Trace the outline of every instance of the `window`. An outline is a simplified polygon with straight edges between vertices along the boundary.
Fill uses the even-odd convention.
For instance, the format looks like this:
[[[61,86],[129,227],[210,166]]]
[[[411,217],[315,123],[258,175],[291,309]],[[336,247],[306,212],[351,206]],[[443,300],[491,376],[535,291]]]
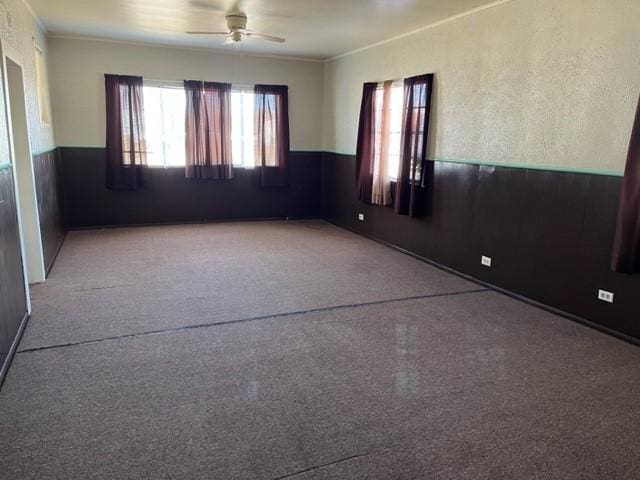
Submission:
[[[422,162],[421,153],[423,150],[424,142],[426,142],[425,127],[425,119],[428,123],[427,99],[430,93],[431,85],[421,81],[412,86],[412,96],[413,102],[412,109],[406,113],[410,116],[411,140],[410,172],[415,170],[414,178],[409,180],[419,185],[422,181]]]
[[[145,131],[148,153],[147,162],[148,166],[165,167],[179,167],[185,165],[185,118],[186,100],[183,86],[178,82],[156,82],[146,81],[144,88],[144,101]],[[232,140],[233,165],[240,167],[252,168],[255,164],[254,143],[254,94],[252,88],[233,87],[231,94]]]
[[[237,166],[242,166],[246,168],[251,168],[255,166],[254,129],[254,108],[255,96],[253,90],[239,88],[233,87],[231,94],[232,138],[233,164]]]
[[[43,125],[48,125],[51,121],[49,95],[45,59],[43,51],[36,45],[34,45],[35,53],[35,64],[38,102],[39,108],[40,120]]]
[[[387,163],[387,172],[388,178],[396,180],[398,174],[401,149],[402,123],[402,114],[404,97],[403,93],[404,91],[402,82],[397,81],[392,84],[390,99],[390,103],[388,107],[389,123],[388,154]],[[376,113],[376,135],[381,135],[382,131],[382,123],[383,89],[381,83],[376,92],[376,108],[380,110]]]
[[[185,165],[185,114],[186,102],[184,90],[180,84],[148,83],[144,85],[144,101],[145,133],[147,145],[147,165],[152,166],[168,167]]]

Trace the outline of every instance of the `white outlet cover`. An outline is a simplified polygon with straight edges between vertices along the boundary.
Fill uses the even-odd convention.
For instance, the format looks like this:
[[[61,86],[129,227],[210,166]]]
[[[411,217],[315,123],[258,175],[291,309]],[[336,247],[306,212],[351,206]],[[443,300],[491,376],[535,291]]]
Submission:
[[[610,303],[614,303],[614,293],[605,290],[599,289],[598,292],[598,299],[605,302]]]
[[[358,220],[363,221],[364,221],[365,217],[363,213],[359,213],[358,216]]]
[[[483,266],[490,267],[492,266],[492,259],[491,257],[483,256],[481,258],[481,263]]]

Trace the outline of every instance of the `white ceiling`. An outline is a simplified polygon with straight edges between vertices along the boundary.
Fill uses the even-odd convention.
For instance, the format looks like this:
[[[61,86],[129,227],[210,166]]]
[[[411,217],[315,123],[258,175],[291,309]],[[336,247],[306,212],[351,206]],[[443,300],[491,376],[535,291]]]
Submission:
[[[226,30],[224,14],[238,9],[248,15],[248,28],[259,32],[287,38],[286,44],[274,44],[254,39],[243,42],[242,50],[246,52],[302,57],[313,59],[327,59],[425,26],[489,3],[488,0],[173,0],[27,0],[51,35],[87,36],[129,41],[149,42],[184,46],[222,48],[223,37],[197,37],[184,34],[188,30]]]

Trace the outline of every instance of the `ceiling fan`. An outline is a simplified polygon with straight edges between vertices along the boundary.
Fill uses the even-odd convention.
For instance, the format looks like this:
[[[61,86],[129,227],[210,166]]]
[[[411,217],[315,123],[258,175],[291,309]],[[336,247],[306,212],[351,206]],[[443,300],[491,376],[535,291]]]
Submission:
[[[239,44],[243,38],[256,38],[273,42],[284,43],[285,39],[278,37],[258,33],[247,29],[247,16],[243,13],[238,12],[226,15],[227,26],[229,30],[225,32],[199,31],[190,31],[185,33],[195,35],[224,35],[228,37],[223,44]]]

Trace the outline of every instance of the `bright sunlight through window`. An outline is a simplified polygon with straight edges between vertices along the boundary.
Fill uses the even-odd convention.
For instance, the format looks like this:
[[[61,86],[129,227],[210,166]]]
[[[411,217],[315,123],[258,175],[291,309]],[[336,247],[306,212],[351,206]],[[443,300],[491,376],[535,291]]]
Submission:
[[[160,167],[179,167],[185,165],[185,119],[186,99],[184,91],[181,85],[177,83],[147,82],[144,87],[145,130],[148,154],[147,162],[149,166]],[[254,94],[252,89],[246,88],[234,87],[231,93],[232,143],[233,165],[241,167],[251,168],[255,165],[254,154]]]
[[[44,54],[42,50],[36,45],[35,48],[35,62],[36,72],[37,92],[40,118],[42,125],[49,125],[51,120],[48,87]]]
[[[185,116],[186,100],[184,90],[177,87],[161,85],[144,85],[144,96],[145,131],[148,155],[147,162],[149,166],[168,167],[185,165]]]
[[[404,90],[401,82],[397,82],[392,85],[389,109],[389,118],[390,126],[389,130],[388,149],[387,174],[390,179],[397,179],[399,167],[401,145],[402,115],[404,96],[403,94]],[[376,104],[381,107],[383,102],[383,89],[379,87],[376,93]],[[376,127],[379,132],[381,127],[379,125]],[[382,111],[377,116],[380,118]]]
[[[233,89],[231,93],[231,100],[232,106],[231,110],[232,120],[232,140],[233,164],[250,168],[255,167],[254,132],[254,95],[253,91],[240,89]]]

